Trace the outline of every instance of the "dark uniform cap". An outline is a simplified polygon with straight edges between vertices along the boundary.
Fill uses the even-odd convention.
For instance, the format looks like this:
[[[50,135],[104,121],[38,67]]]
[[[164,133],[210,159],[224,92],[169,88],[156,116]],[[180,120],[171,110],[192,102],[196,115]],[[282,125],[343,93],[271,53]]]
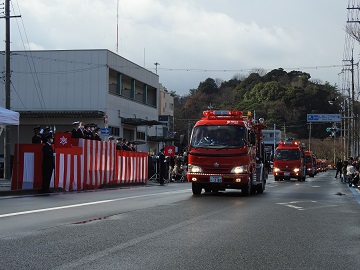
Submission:
[[[96,127],[95,130],[96,131],[100,130],[100,128],[98,127]]]
[[[39,126],[37,126],[32,130],[37,131],[41,129],[41,127]]]
[[[74,125],[79,125],[81,123],[78,121],[76,121],[71,124],[73,125],[76,126]]]

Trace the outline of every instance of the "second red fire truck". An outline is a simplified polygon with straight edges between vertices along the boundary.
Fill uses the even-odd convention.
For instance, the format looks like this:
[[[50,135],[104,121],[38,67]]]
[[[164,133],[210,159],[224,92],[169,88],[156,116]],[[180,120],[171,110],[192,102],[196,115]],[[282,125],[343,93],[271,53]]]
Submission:
[[[280,142],[278,146],[275,151],[273,165],[273,173],[275,181],[283,180],[286,179],[295,178],[299,181],[305,181],[306,177],[305,151],[304,146],[300,142],[292,140],[287,140],[289,141]]]

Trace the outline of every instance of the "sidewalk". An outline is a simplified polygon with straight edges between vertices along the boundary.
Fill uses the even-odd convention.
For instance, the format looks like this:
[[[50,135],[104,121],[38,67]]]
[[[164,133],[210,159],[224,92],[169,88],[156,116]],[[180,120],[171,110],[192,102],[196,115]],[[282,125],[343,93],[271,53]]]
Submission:
[[[11,190],[11,181],[8,179],[0,178],[0,197],[5,196],[9,196],[24,195],[37,194],[41,194],[41,192],[42,191],[33,189],[25,190]]]
[[[39,189],[14,190],[11,190],[11,181],[7,179],[0,178],[0,197],[9,196],[27,195],[42,194],[41,190]],[[145,185],[150,186],[152,185],[150,181],[149,180],[148,184],[140,183],[133,183],[113,184],[107,184],[100,187],[99,189],[114,188],[127,188],[131,186],[140,186]],[[55,189],[51,188],[50,190],[51,190],[56,193],[57,192],[64,192],[66,191],[61,188],[57,188]],[[93,191],[96,189],[92,189],[90,190],[81,190],[84,191]]]
[[[10,191],[11,185],[11,181],[7,179],[1,178],[0,179],[0,191]]]

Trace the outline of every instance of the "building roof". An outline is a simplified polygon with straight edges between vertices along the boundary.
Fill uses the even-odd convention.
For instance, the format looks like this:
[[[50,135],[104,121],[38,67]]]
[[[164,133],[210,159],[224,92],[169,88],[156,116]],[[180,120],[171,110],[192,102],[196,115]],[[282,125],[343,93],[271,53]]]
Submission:
[[[78,119],[91,118],[102,118],[105,116],[105,112],[101,111],[83,111],[85,110],[77,111],[76,110],[70,111],[57,111],[54,110],[50,111],[19,111],[20,115],[20,118],[41,118],[45,116],[48,118],[74,118]]]

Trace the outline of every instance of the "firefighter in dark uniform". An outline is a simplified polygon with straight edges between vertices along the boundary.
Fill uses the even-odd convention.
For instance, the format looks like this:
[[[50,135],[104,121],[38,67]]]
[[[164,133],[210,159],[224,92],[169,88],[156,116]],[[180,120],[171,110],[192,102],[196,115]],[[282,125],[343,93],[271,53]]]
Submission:
[[[34,130],[34,134],[32,138],[32,142],[33,144],[37,144],[42,143],[41,136],[40,132],[41,128],[42,127],[38,126],[33,129]]]
[[[43,154],[42,165],[42,192],[45,193],[49,193],[50,191],[50,185],[51,179],[55,165],[54,154],[54,152],[51,144],[53,143],[53,135],[51,132],[44,136],[45,141],[42,150]]]
[[[123,139],[122,138],[117,138],[116,149],[117,150],[124,150],[122,149]]]
[[[45,137],[51,132],[51,128],[48,126],[46,126],[42,131],[42,132],[40,131],[42,143],[45,143],[46,141]]]
[[[98,127],[96,127],[94,131],[93,138],[93,139],[98,141],[102,141],[102,140],[99,134],[100,134],[100,130],[102,130]]]
[[[161,149],[159,155],[159,160],[158,158],[159,164],[159,180],[160,186],[163,186],[164,184],[164,178],[166,174],[166,162],[164,153],[164,149]]]
[[[83,132],[84,136],[84,139],[92,139],[92,137],[91,124],[87,123],[89,124],[85,124],[85,128]]]
[[[71,138],[83,138],[83,134],[80,128],[80,122],[78,121],[72,123],[73,127],[72,131],[71,132]]]

